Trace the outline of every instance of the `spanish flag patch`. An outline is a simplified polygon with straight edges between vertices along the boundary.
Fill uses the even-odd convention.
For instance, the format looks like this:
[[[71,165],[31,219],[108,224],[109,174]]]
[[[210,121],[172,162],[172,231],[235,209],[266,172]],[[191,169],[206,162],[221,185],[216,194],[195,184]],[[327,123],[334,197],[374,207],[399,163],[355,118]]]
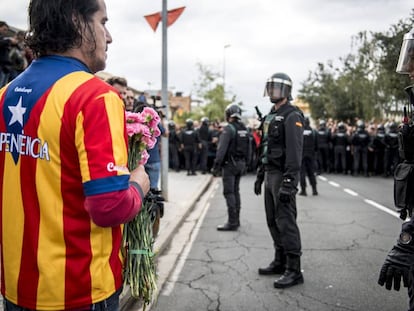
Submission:
[[[302,127],[303,126],[301,122],[296,122],[295,125],[299,127]]]

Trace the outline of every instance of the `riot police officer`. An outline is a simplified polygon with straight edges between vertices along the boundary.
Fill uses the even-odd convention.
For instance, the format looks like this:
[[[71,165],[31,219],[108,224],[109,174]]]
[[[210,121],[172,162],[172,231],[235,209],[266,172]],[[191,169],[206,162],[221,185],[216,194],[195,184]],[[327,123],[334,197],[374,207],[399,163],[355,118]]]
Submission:
[[[207,117],[203,117],[202,119],[201,117],[201,125],[197,131],[199,140],[200,141],[199,158],[200,169],[203,175],[207,172],[207,166],[208,152],[209,144],[211,143],[212,139],[212,135],[211,131],[209,127],[209,120]]]
[[[341,172],[347,175],[347,163],[346,159],[347,153],[347,149],[349,145],[349,137],[347,133],[347,130],[343,122],[338,123],[337,131],[333,134],[332,139],[333,148],[334,154],[334,168],[337,174]]]
[[[398,141],[398,127],[397,123],[393,121],[389,126],[389,131],[385,135],[384,141],[386,145],[385,154],[385,176],[387,177],[394,174],[395,169],[400,160],[398,148],[399,148]]]
[[[318,149],[318,144],[316,131],[311,127],[309,118],[307,116],[304,121],[303,142],[303,147],[302,164],[300,174],[300,182],[301,190],[299,195],[305,196],[307,195],[306,188],[306,177],[308,177],[312,190],[312,195],[318,195],[317,188],[317,184],[315,174],[315,170],[316,156]]]
[[[256,181],[253,189],[257,195],[261,193],[261,187],[264,180],[265,209],[267,224],[272,238],[275,251],[273,261],[266,268],[259,268],[258,272],[262,275],[277,274],[283,275],[274,281],[274,288],[287,288],[304,282],[300,266],[301,248],[301,241],[299,229],[296,220],[297,215],[296,204],[296,196],[302,159],[303,139],[303,124],[304,120],[302,112],[290,103],[291,99],[292,81],[289,76],[284,73],[275,73],[266,81],[265,93],[270,99],[273,106],[269,114],[264,118],[262,126],[261,155]]]
[[[196,154],[198,143],[198,139],[196,131],[194,129],[194,123],[192,119],[186,119],[186,128],[181,131],[181,139],[182,148],[184,152],[185,162],[185,167],[187,171],[187,175],[196,175]]]
[[[353,134],[351,138],[351,143],[353,150],[352,149],[353,155],[353,175],[357,175],[361,172],[361,168],[364,175],[368,177],[368,147],[370,143],[370,137],[368,133],[365,129],[365,123],[361,120],[357,120],[357,130]]]
[[[331,169],[330,153],[331,151],[331,134],[330,129],[327,128],[325,120],[319,120],[319,127],[317,133],[317,141],[318,149],[317,160],[318,166],[317,168],[318,174],[325,173],[330,173]]]
[[[377,175],[384,174],[384,158],[386,146],[385,139],[385,128],[383,124],[379,124],[377,128],[377,130],[376,134],[373,139],[371,145],[371,149],[373,150],[374,156],[374,173]]]
[[[390,290],[393,288],[398,291],[403,280],[403,285],[408,288],[409,303],[410,311],[414,311],[414,272],[413,268],[414,262],[414,218],[412,215],[414,204],[414,195],[412,190],[414,185],[414,121],[411,114],[411,121],[406,115],[402,128],[399,133],[400,150],[400,154],[404,161],[398,165],[395,171],[394,190],[394,201],[396,206],[400,213],[400,218],[404,220],[409,216],[410,218],[402,224],[402,229],[397,242],[388,254],[380,271],[378,282],[381,286],[385,285],[386,289]],[[413,81],[414,78],[414,28],[404,36],[396,72],[404,74],[408,74]],[[409,95],[411,108],[409,111],[414,107],[414,84],[405,89]]]
[[[212,169],[214,176],[218,176],[219,170],[222,170],[223,194],[226,201],[228,216],[227,222],[217,227],[219,231],[236,231],[240,225],[240,211],[241,207],[240,192],[239,188],[241,176],[245,173],[248,156],[249,139],[246,127],[241,121],[241,108],[235,104],[229,104],[225,110],[225,116],[228,123],[224,128],[222,133],[219,138],[218,146],[215,161]]]
[[[180,169],[179,155],[180,143],[180,139],[178,135],[176,130],[176,126],[174,121],[170,120],[168,124],[168,130],[169,150],[170,168],[174,169],[177,173]]]

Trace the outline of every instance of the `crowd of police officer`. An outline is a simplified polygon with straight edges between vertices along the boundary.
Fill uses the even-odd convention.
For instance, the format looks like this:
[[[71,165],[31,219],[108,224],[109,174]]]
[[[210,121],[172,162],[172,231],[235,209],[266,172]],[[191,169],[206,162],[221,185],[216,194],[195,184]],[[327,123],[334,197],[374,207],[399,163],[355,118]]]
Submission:
[[[341,122],[326,121],[322,119],[318,123],[316,130],[317,149],[316,168],[317,174],[326,173],[335,173],[350,174],[356,176],[360,175],[368,177],[374,175],[392,176],[395,169],[400,160],[398,149],[398,125],[395,121],[380,123],[370,123],[368,128],[362,119],[357,120],[354,126],[341,121]]]
[[[180,127],[173,121],[169,121],[168,125],[169,135],[169,167],[175,171],[186,170],[188,176],[195,175],[199,172],[202,174],[211,173],[216,157],[219,139],[226,125],[215,121],[211,122],[207,117],[203,117],[199,122],[192,119],[187,119],[184,126]],[[256,153],[257,146],[252,134],[252,130],[248,127],[247,132],[249,140],[248,151],[250,155],[249,160],[246,164],[248,172],[255,169]]]

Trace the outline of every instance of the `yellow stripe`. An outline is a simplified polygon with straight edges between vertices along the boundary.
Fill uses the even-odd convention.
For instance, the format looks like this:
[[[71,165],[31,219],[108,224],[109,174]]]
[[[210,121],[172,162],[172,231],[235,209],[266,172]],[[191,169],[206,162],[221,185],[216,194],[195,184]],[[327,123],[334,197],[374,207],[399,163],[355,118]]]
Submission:
[[[113,154],[115,161],[115,165],[127,167],[127,146],[124,142],[124,135],[125,123],[119,123],[118,120],[123,120],[125,113],[124,106],[122,101],[117,94],[113,92],[108,93],[103,95],[104,96],[105,106],[107,113],[112,118],[108,118],[112,141],[116,141],[117,143],[112,145],[114,146]],[[127,172],[118,170],[118,175],[128,174]]]
[[[38,256],[40,275],[38,289],[38,295],[42,295],[42,301],[54,301],[58,303],[65,301],[65,257],[61,255],[62,249],[56,246],[65,245],[63,233],[63,201],[61,195],[61,186],[60,137],[61,119],[63,115],[65,104],[68,99],[77,87],[91,78],[90,74],[77,72],[66,76],[56,82],[48,97],[43,111],[40,117],[40,126],[38,130],[38,137],[47,137],[51,161],[37,161],[37,167],[36,182],[39,193],[46,193],[50,195],[39,196],[40,209],[39,248]]]
[[[115,284],[112,270],[110,266],[109,261],[112,249],[112,229],[100,227],[91,222],[91,243],[93,258],[91,262],[90,270],[92,279],[91,278],[92,286],[92,301],[95,302],[102,300],[103,295],[115,291]]]
[[[295,125],[299,127],[302,127],[302,123],[300,122],[296,122]]]
[[[5,162],[4,179],[5,181],[2,186],[3,199],[2,203],[4,207],[2,210],[3,224],[2,232],[3,238],[3,251],[9,255],[3,258],[4,262],[5,276],[5,283],[7,291],[7,295],[10,300],[16,299],[14,302],[17,303],[17,290],[18,280],[20,269],[23,234],[23,230],[19,230],[24,226],[24,216],[22,198],[20,187],[21,183],[20,178],[20,159],[16,166],[10,152],[5,153]]]

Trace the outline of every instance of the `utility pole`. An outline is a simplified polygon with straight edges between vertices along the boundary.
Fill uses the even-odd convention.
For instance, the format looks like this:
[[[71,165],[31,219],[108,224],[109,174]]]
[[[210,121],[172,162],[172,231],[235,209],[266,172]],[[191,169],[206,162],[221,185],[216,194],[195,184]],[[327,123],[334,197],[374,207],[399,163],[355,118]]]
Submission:
[[[223,74],[222,72],[223,78],[223,94],[225,99],[226,97],[225,80],[226,63],[226,49],[230,47],[231,45],[229,44],[225,44],[223,48]]]
[[[163,0],[162,3],[162,83],[161,100],[164,111],[165,119],[168,120],[169,118],[169,109],[168,86],[167,45],[167,0]],[[169,156],[168,137],[163,137],[162,135],[161,140],[161,184],[162,194],[166,201],[168,201],[168,180],[169,160]]]

